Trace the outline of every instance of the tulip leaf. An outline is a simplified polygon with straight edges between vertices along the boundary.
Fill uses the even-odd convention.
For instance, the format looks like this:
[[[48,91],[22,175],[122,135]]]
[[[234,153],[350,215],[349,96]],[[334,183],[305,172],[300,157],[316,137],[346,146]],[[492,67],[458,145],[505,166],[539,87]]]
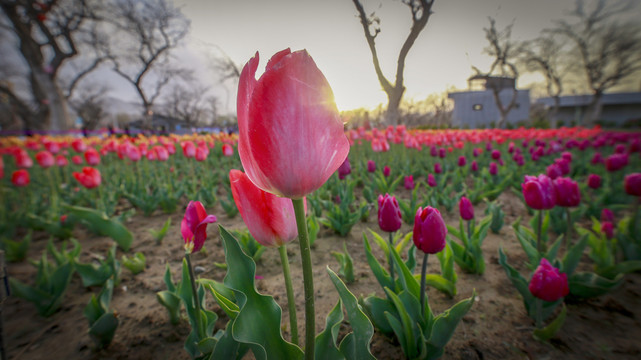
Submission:
[[[544,328],[540,329],[535,329],[533,332],[534,337],[539,340],[545,342],[552,338],[556,334],[563,324],[565,320],[567,312],[567,308],[564,304],[560,313],[549,325]]]
[[[133,234],[121,223],[115,219],[109,219],[104,213],[97,210],[84,207],[65,205],[65,210],[67,214],[72,215],[78,219],[82,220],[90,229],[100,235],[111,237],[124,251],[128,251],[133,242]]]
[[[303,351],[297,346],[284,340],[281,331],[281,309],[271,296],[263,295],[257,292],[254,282],[255,276],[255,262],[242,251],[238,242],[224,227],[219,226],[221,238],[223,242],[228,270],[223,283],[234,292],[240,310],[231,328],[233,338],[239,342],[248,344],[257,359],[302,359]]]
[[[568,250],[564,257],[562,261],[562,266],[561,271],[567,274],[567,276],[571,276],[574,272],[579,263],[579,262],[588,243],[588,237],[584,235],[581,239]]]
[[[394,287],[392,279],[388,272],[383,267],[374,256],[372,253],[371,246],[367,237],[365,233],[363,233],[364,244],[365,246],[365,251],[368,263],[371,269],[382,288],[389,287],[390,289]]]
[[[343,321],[343,314],[340,298],[336,305],[326,317],[326,322],[325,329],[315,337],[315,359],[322,360],[327,359],[325,360],[343,359],[345,358],[339,351],[336,345],[341,322]]]
[[[431,335],[428,341],[428,359],[436,359],[442,356],[444,348],[451,338],[459,322],[467,313],[473,305],[476,295],[475,290],[470,298],[462,300],[446,311],[434,318]]]
[[[609,279],[590,272],[582,272],[580,273],[576,273],[569,277],[569,286],[571,295],[580,298],[588,298],[600,296],[608,292],[621,285],[623,282],[624,273],[618,275],[613,279]]]
[[[393,316],[389,313],[385,313],[387,318],[393,328],[405,354],[406,358],[413,359],[417,357],[417,352],[416,335],[414,330],[415,318],[411,318],[407,311],[405,306],[398,296],[387,288],[384,290],[389,298],[390,298],[396,309],[396,314],[398,317]]]
[[[371,295],[360,301],[361,305],[376,328],[386,335],[391,336],[394,332],[384,314],[387,312],[392,313],[396,312],[393,303],[389,299],[385,299]]]

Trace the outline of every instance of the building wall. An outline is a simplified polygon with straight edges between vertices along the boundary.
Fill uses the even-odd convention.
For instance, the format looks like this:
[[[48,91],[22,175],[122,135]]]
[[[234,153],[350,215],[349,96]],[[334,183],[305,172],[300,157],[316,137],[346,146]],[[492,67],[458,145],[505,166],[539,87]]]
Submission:
[[[611,123],[620,126],[624,125],[627,121],[638,119],[641,119],[641,104],[616,104],[614,105],[603,105],[600,120],[607,123]],[[553,120],[556,123],[559,119],[565,126],[576,125],[580,125],[580,120],[585,114],[588,111],[586,106],[577,106],[573,107],[565,106],[560,108]]]
[[[500,121],[500,112],[496,105],[492,91],[487,90],[485,91],[474,91],[450,93],[448,97],[454,100],[454,107],[452,115],[452,125],[460,127],[479,128],[488,127],[491,123]],[[528,119],[530,106],[529,90],[517,90],[517,104],[508,114],[506,122],[514,124]],[[499,96],[504,104],[508,104],[512,96],[512,89],[502,90]]]

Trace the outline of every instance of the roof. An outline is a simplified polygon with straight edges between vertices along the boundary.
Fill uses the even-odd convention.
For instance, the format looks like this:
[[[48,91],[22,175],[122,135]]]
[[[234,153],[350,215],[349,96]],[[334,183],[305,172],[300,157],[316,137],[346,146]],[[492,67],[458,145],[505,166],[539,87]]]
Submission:
[[[601,105],[624,105],[637,104],[641,105],[641,92],[622,92],[620,93],[611,93],[603,94],[601,100]],[[563,107],[586,106],[592,101],[593,96],[591,93],[582,95],[560,96],[560,106]],[[549,106],[554,106],[554,101],[553,97],[539,98],[536,102]]]

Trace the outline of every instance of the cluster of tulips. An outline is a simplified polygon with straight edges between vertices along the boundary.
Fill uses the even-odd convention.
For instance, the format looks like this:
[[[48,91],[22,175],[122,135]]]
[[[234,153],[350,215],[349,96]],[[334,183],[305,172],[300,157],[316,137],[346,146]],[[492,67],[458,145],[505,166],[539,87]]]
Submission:
[[[166,276],[167,290],[158,294],[159,301],[169,309],[172,320],[183,305],[193,328],[184,345],[193,358],[241,358],[250,349],[257,358],[373,358],[369,349],[374,329],[398,340],[407,358],[438,358],[462,318],[472,307],[475,294],[439,315],[432,313],[426,294],[427,285],[453,296],[457,293],[455,263],[467,273],[483,274],[485,266],[482,244],[489,230],[499,234],[504,220],[498,197],[507,191],[521,199],[532,216],[531,230],[517,220],[512,226],[527,256],[530,275],[523,276],[510,264],[501,248],[498,261],[523,298],[528,313],[535,322],[534,336],[546,341],[561,328],[567,309],[556,310],[566,296],[585,298],[602,294],[622,284],[623,274],[641,269],[641,231],[637,231],[641,176],[636,170],[641,162],[641,136],[637,133],[605,132],[599,128],[443,130],[416,130],[400,126],[381,129],[361,127],[345,131],[326,80],[307,52],[286,50],[272,56],[262,76],[257,80],[258,54],[246,64],[240,76],[237,105],[239,134],[135,137],[81,138],[38,137],[23,139],[10,138],[1,140],[0,173],[4,210],[1,214],[3,233],[13,235],[19,227],[43,230],[67,239],[76,223],[112,238],[126,252],[134,241],[122,223],[126,214],[116,206],[122,198],[148,215],[160,209],[170,214],[187,203],[180,227],[185,249],[181,283],[175,284]],[[357,299],[348,288],[351,259],[347,252],[338,255],[341,277],[328,268],[327,272],[339,295],[336,306],[327,316],[325,329],[317,335],[311,250],[320,223],[343,237],[376,206],[379,230],[388,235],[387,241],[370,229],[371,237],[386,257],[382,265],[373,254],[369,237],[363,235],[368,264],[385,295]],[[282,337],[281,309],[271,296],[258,293],[255,286],[256,263],[239,238],[220,226],[219,231],[225,251],[227,273],[222,283],[195,276],[190,256],[204,248],[208,225],[223,219],[206,211],[219,203],[229,218],[239,213],[252,237],[262,246],[279,250],[287,296],[290,339]],[[303,275],[305,334],[299,339],[294,286],[290,274],[286,245],[298,241]],[[216,330],[217,313],[204,307],[207,291],[230,319],[226,327]],[[594,272],[574,272],[587,246],[596,265]],[[446,224],[442,214],[451,213],[458,204],[459,228]],[[346,312],[352,330],[338,342],[337,332]],[[428,255],[438,258],[441,274],[427,274]],[[417,251],[423,253],[420,277],[414,278]],[[486,201],[486,216],[480,220],[473,208]],[[115,277],[98,297],[110,297]],[[587,231],[583,226],[591,218],[596,226]],[[413,228],[407,235],[401,232],[404,223]],[[254,326],[257,316],[264,320],[260,327]],[[5,181],[5,162],[11,179]],[[614,211],[623,217],[616,225]],[[544,326],[544,322],[556,313],[556,318]],[[3,240],[5,249],[15,246]],[[553,242],[550,229],[558,236]]]

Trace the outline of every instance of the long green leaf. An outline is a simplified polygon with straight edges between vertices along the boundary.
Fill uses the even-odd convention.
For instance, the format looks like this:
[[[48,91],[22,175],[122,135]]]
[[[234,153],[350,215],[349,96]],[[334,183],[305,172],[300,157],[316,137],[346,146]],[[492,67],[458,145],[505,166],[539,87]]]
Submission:
[[[121,223],[115,219],[110,219],[103,213],[97,210],[78,206],[65,205],[65,211],[69,214],[85,222],[90,229],[100,235],[111,237],[124,251],[128,251],[133,242],[133,234]]]

